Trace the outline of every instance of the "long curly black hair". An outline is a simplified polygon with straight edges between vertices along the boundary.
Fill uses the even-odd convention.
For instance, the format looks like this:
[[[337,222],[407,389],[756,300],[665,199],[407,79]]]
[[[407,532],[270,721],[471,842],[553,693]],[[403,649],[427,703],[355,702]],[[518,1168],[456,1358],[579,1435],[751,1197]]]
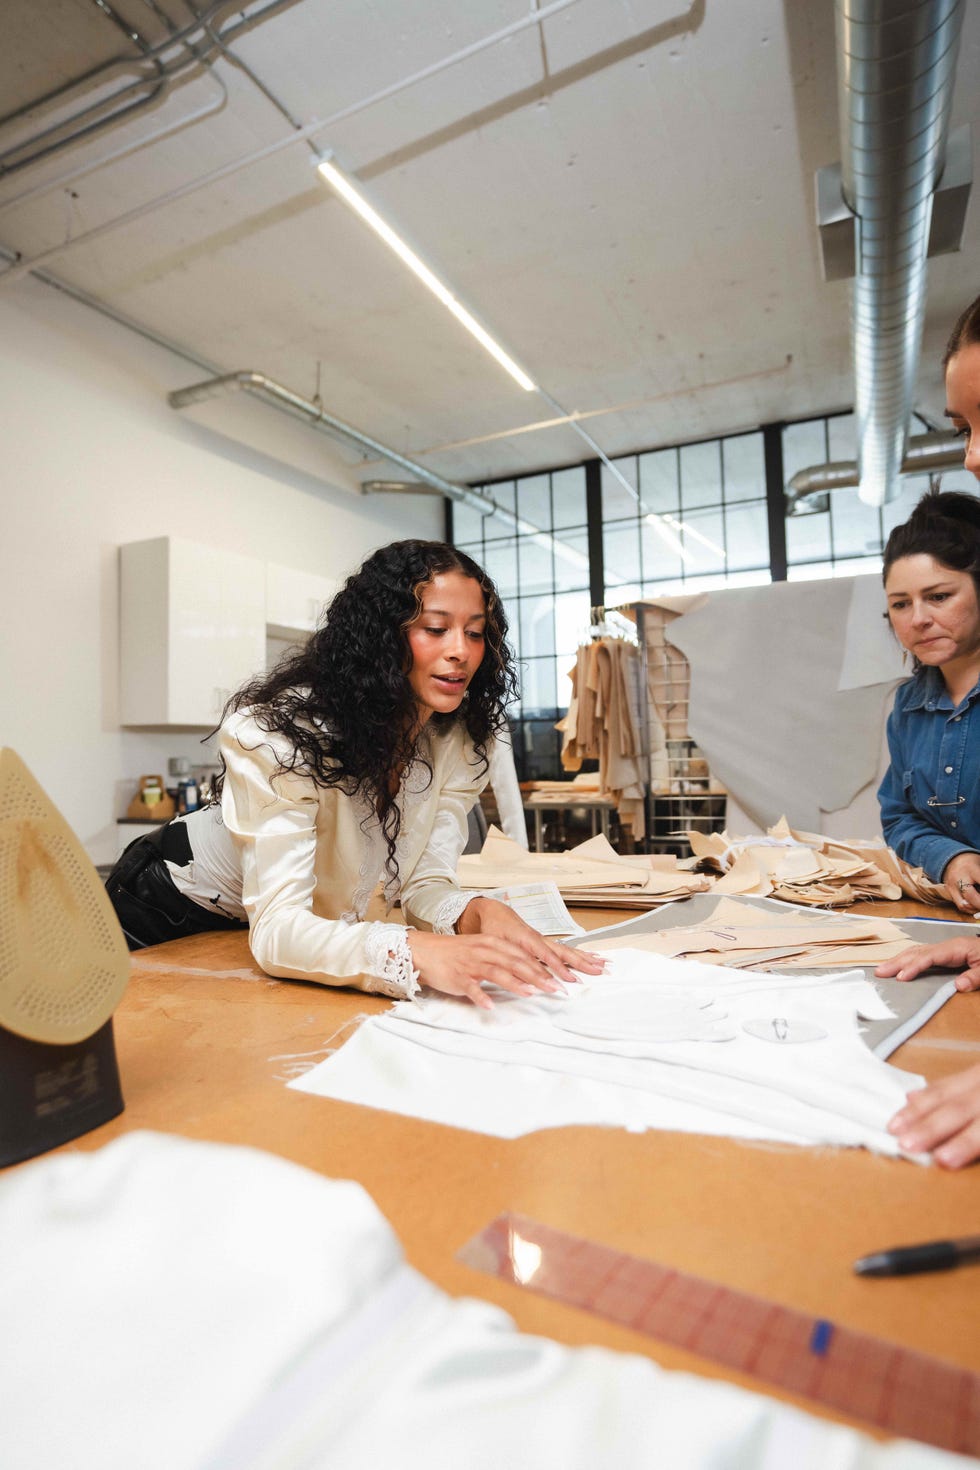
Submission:
[[[401,825],[396,801],[401,775],[413,760],[425,761],[419,750],[415,699],[408,677],[411,661],[407,630],[421,612],[423,590],[438,574],[457,571],[477,582],[484,596],[486,616],[484,656],[457,711],[430,715],[433,729],[462,723],[485,770],[488,743],[505,722],[505,709],[518,692],[513,657],[507,643],[507,618],[492,579],[469,556],[446,543],[413,539],[394,542],[374,552],[346,582],[328,605],[319,626],[301,650],[285,657],[268,673],[252,679],[233,695],[222,715],[251,706],[260,728],[287,736],[293,755],[279,769],[302,772],[321,787],[342,787],[349,795],[361,797],[378,817],[388,851],[387,870],[396,876],[395,847]],[[225,772],[223,761],[213,789],[213,801],[219,800]]]

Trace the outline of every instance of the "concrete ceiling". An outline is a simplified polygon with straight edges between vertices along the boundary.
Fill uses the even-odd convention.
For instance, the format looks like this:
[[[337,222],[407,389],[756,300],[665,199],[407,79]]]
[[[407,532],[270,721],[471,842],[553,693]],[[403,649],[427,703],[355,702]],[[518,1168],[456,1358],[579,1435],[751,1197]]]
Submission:
[[[210,7],[227,47],[198,60],[175,44],[160,59],[184,69],[150,101],[69,146],[25,164],[41,133],[95,102],[111,110],[147,97],[148,84],[108,102],[117,87],[152,74],[147,61],[98,75],[50,105],[29,105],[112,58],[139,58],[140,47],[96,0],[3,0],[0,90],[7,111],[30,109],[0,126],[0,244],[228,372],[252,368],[276,380],[448,478],[471,481],[580,460],[592,453],[577,434],[544,396],[519,389],[315,174],[313,151],[332,150],[386,216],[563,411],[583,414],[582,424],[609,456],[848,406],[852,399],[847,284],[822,282],[813,204],[813,171],[838,158],[832,0],[574,0],[549,18],[484,47],[476,44],[527,16],[529,0],[316,0]],[[920,404],[942,411],[936,358],[956,312],[980,289],[980,216],[971,202],[963,252],[931,261]],[[112,11],[152,47],[205,9],[205,0],[111,0]],[[967,6],[952,123],[980,122],[980,6]],[[383,463],[357,465],[361,479],[389,473]],[[309,138],[284,142],[316,119],[326,123]],[[203,54],[210,35],[199,26],[187,38]],[[0,291],[26,289],[14,273]]]

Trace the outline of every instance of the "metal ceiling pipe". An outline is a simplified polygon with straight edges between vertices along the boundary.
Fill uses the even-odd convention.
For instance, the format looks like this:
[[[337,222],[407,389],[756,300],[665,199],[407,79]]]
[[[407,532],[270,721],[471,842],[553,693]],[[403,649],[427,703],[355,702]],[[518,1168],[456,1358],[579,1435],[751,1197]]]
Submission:
[[[418,478],[420,491],[427,487],[454,500],[480,501],[484,513],[490,513],[494,505],[466,487],[447,480],[351,425],[326,412],[319,404],[304,398],[258,371],[245,370],[220,376],[168,393],[170,407],[179,409],[233,392],[244,390],[290,412],[332,437],[397,465]]]
[[[913,401],[925,303],[927,257],[933,193],[943,170],[964,0],[835,0],[843,198],[855,216],[855,278],[852,290],[852,333],[860,495],[867,504],[879,505],[895,497]]]
[[[834,490],[858,486],[861,480],[857,461],[838,461],[804,468],[793,475],[788,484],[785,497],[786,515],[804,514],[802,507],[808,498]],[[928,433],[910,439],[899,469],[901,475],[920,474],[963,466],[964,446],[960,435],[952,433]]]

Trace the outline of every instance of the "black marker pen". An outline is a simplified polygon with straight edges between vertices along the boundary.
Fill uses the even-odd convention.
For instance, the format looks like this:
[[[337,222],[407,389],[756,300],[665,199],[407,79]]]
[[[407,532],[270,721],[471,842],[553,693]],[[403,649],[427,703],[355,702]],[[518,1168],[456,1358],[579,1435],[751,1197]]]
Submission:
[[[854,1264],[855,1273],[871,1276],[892,1276],[950,1269],[969,1261],[980,1259],[980,1235],[956,1240],[937,1241],[910,1246],[895,1247],[860,1258]]]

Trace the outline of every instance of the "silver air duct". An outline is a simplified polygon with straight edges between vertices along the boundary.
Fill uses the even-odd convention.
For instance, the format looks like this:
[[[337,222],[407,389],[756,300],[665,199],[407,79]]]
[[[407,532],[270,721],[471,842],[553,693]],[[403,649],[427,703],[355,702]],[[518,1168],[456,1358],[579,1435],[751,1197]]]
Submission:
[[[842,152],[840,171],[842,199],[855,217],[852,328],[860,498],[878,506],[897,495],[908,421],[912,409],[924,312],[933,195],[945,167],[948,122],[965,0],[836,0],[839,110]]]
[[[802,469],[790,479],[785,496],[786,514],[797,516],[824,509],[826,505],[806,503],[832,490],[855,487],[860,483],[857,461],[839,461]],[[930,433],[911,438],[900,467],[900,474],[924,474],[946,469],[963,467],[964,441],[957,433]]]

